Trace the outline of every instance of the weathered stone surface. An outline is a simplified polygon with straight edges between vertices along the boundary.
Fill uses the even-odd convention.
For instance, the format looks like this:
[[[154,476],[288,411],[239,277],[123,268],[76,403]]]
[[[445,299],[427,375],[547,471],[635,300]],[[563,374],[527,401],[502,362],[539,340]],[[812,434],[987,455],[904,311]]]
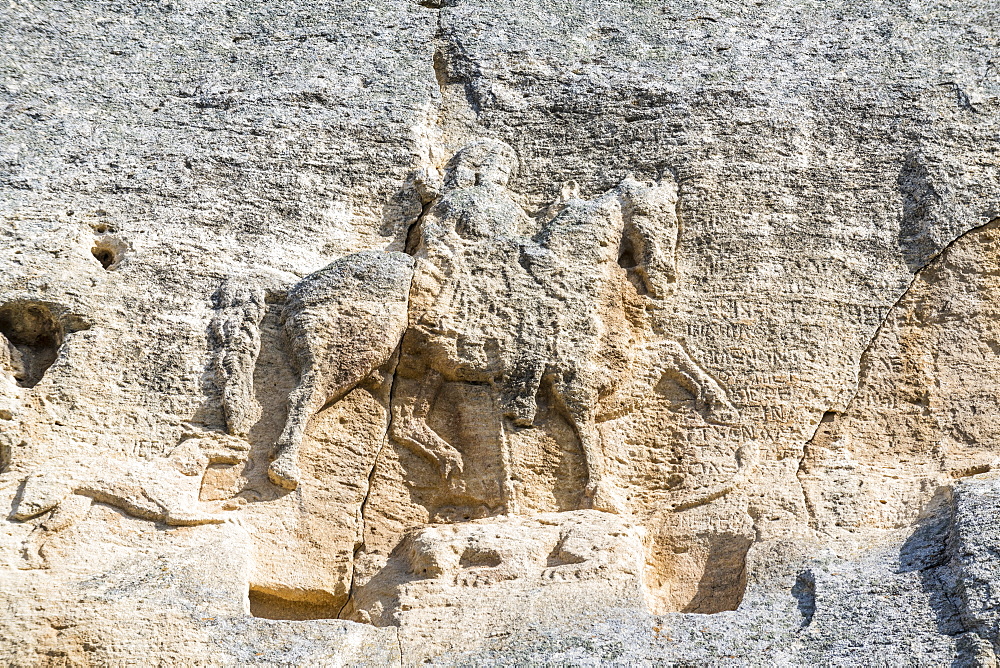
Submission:
[[[43,2],[0,8],[0,547],[0,661],[11,665],[486,664],[995,665],[1000,645],[997,557],[1000,275],[1000,9],[992,2],[627,2],[377,0],[362,2]]]

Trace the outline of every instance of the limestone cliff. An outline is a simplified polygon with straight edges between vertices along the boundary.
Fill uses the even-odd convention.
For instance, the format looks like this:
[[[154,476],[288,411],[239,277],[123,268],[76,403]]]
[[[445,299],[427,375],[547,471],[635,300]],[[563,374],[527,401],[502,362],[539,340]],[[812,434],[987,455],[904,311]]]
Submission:
[[[1000,7],[994,1],[820,2],[477,0],[16,2],[0,7],[0,661],[12,665],[996,665],[1000,642],[1000,463]]]

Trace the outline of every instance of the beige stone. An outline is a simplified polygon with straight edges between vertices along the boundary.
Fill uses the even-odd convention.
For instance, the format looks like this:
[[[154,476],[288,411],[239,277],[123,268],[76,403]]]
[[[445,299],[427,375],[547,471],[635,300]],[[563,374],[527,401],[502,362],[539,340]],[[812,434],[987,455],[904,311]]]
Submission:
[[[64,3],[43,0],[0,7],[0,508],[0,663],[9,665],[994,665],[1000,650],[996,459],[1000,180],[996,2],[909,3],[558,2],[554,0],[400,0]]]

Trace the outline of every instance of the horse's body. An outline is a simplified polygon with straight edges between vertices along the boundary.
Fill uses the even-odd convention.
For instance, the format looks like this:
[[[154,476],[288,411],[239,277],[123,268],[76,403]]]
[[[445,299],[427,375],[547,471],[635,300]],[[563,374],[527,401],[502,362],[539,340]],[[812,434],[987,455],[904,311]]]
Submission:
[[[342,258],[303,279],[290,290],[283,310],[284,332],[300,374],[299,384],[289,397],[289,408],[285,426],[276,446],[277,457],[269,469],[269,478],[276,484],[287,489],[296,489],[299,477],[297,458],[308,420],[325,407],[337,402],[371,373],[389,361],[396,350],[407,325],[407,303],[413,271],[413,258],[402,253],[360,252]]]

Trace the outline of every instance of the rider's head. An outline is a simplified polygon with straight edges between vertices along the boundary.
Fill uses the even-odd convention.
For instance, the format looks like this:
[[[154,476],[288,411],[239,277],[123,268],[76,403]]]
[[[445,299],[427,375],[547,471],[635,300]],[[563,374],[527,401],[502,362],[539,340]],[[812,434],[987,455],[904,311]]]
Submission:
[[[517,155],[509,145],[496,140],[482,140],[470,144],[459,151],[451,160],[446,168],[445,188],[456,188],[492,184],[505,187],[516,174],[518,163]]]

